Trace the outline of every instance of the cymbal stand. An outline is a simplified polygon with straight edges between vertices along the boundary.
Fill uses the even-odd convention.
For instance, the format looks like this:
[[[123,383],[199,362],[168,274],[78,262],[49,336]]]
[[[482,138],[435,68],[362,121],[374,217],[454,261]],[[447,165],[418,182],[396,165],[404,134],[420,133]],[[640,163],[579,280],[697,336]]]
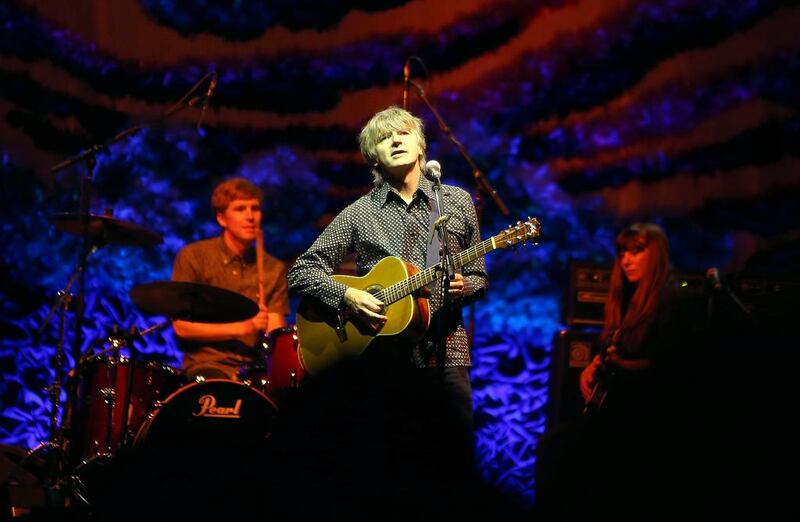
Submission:
[[[62,430],[59,429],[59,422],[61,402],[61,394],[64,384],[66,358],[65,353],[65,316],[75,295],[70,292],[80,273],[80,266],[71,276],[65,287],[57,292],[56,298],[35,334],[35,339],[39,339],[58,308],[59,314],[59,320],[56,353],[53,364],[54,368],[54,380],[48,388],[51,404],[50,432],[47,445],[60,447],[64,443]],[[95,244],[91,249],[89,255],[93,254],[100,246]]]
[[[90,250],[89,225],[91,188],[93,181],[97,154],[106,150],[112,145],[137,133],[150,125],[139,124],[122,131],[104,143],[96,144],[74,157],[66,160],[51,168],[51,173],[56,173],[78,163],[85,162],[86,170],[86,175],[81,178],[80,193],[80,228],[82,232],[82,246],[78,266],[79,280],[76,304],[76,315],[73,354],[76,361],[81,358],[82,333],[85,311],[85,276],[87,260]],[[155,124],[161,124],[172,115],[184,109],[198,105],[205,98],[201,95],[189,99],[191,95],[195,93],[204,82],[210,78],[216,82],[217,73],[213,71],[208,73],[195,84],[180,100],[156,120]]]
[[[74,296],[70,290],[80,275],[77,269],[72,275],[63,289],[58,291],[55,299],[48,313],[35,333],[36,339],[40,339],[42,334],[57,310],[59,318],[56,352],[53,362],[54,376],[53,380],[47,388],[51,404],[49,436],[47,440],[29,450],[26,457],[18,464],[24,469],[28,461],[37,455],[44,454],[47,472],[47,479],[53,492],[58,492],[62,485],[61,477],[67,466],[67,454],[65,432],[69,433],[69,426],[60,427],[61,395],[64,383],[66,359],[65,355],[65,317]],[[80,493],[76,493],[77,498],[81,498]],[[68,421],[66,414],[64,422]],[[93,248],[91,254],[97,249]]]
[[[72,412],[76,411],[78,398],[78,380],[81,369],[78,364],[82,361],[83,329],[85,317],[86,284],[85,277],[88,259],[92,251],[89,231],[90,217],[90,202],[97,154],[106,150],[112,145],[137,133],[144,128],[161,124],[174,114],[188,108],[198,106],[202,101],[205,105],[210,94],[195,95],[203,83],[210,79],[216,84],[217,75],[216,71],[210,71],[196,83],[171,107],[152,124],[139,124],[124,130],[103,143],[93,145],[79,154],[54,166],[50,170],[54,174],[80,163],[85,164],[85,172],[81,179],[79,191],[79,209],[81,237],[81,245],[76,272],[78,287],[75,299],[75,316],[72,352],[76,367],[76,380],[68,389],[67,398],[67,408]],[[68,473],[59,484],[65,485],[70,492],[83,502],[87,504],[84,488],[76,473]]]
[[[57,309],[59,314],[58,333],[55,358],[53,362],[54,372],[54,378],[48,389],[51,405],[50,429],[48,443],[53,446],[59,446],[63,442],[59,430],[60,396],[63,385],[65,357],[64,343],[65,337],[65,316],[70,306],[73,296],[70,291],[78,276],[78,271],[74,271],[64,289],[58,291],[55,299],[48,313],[37,330],[35,335],[38,340]]]
[[[51,168],[51,173],[55,174],[67,168],[80,163],[84,164],[86,168],[85,175],[81,178],[79,203],[80,215],[81,247],[77,270],[78,278],[78,287],[76,299],[75,318],[75,332],[73,341],[73,355],[75,362],[81,361],[83,338],[83,326],[85,317],[85,277],[87,262],[91,249],[91,243],[89,235],[90,199],[97,154],[105,151],[112,145],[137,133],[147,127],[161,124],[172,115],[187,108],[195,107],[206,100],[207,96],[201,95],[191,96],[199,91],[200,86],[209,79],[216,82],[217,74],[214,70],[205,75],[184,95],[171,107],[152,124],[139,124],[123,130],[105,142],[93,145],[79,154],[60,163]],[[71,386],[68,395],[68,405],[74,408],[77,400],[77,386]]]

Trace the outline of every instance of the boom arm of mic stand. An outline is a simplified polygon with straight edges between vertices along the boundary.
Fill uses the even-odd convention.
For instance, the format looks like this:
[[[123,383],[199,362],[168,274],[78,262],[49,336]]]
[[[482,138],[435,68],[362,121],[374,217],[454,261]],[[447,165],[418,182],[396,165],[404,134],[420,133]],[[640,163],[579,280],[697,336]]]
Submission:
[[[461,142],[457,139],[452,131],[443,119],[436,108],[427,97],[424,90],[420,84],[412,80],[409,80],[409,85],[413,86],[417,91],[420,97],[433,114],[440,128],[456,146],[463,157],[471,167],[478,190],[482,190],[491,197],[500,210],[503,215],[509,215],[509,210],[497,192],[492,186],[488,180],[476,165]]]
[[[51,168],[52,173],[58,172],[76,163],[86,160],[92,156],[107,149],[113,144],[118,142],[136,133],[142,129],[151,126],[156,126],[161,124],[172,115],[185,109],[196,106],[203,99],[201,95],[190,99],[190,96],[196,92],[203,83],[215,73],[211,71],[202,78],[177,102],[163,114],[152,124],[139,124],[124,130],[105,142],[100,144],[96,144],[81,153],[58,164]]]
[[[85,279],[87,260],[90,254],[89,227],[90,201],[90,189],[93,179],[97,153],[108,149],[111,145],[136,133],[147,126],[143,124],[139,124],[122,131],[104,143],[94,145],[79,154],[60,163],[51,168],[51,173],[56,173],[80,162],[86,162],[86,176],[82,176],[80,185],[79,208],[81,235],[81,251],[76,272],[78,276],[78,284],[75,319],[75,333],[73,341],[73,357],[77,364],[81,357],[82,339],[82,334],[85,311]],[[217,73],[213,71],[208,73],[202,78],[174,105],[158,118],[155,124],[160,124],[172,115],[188,107],[194,107],[202,97],[196,96],[190,100],[189,99],[209,77],[213,77]],[[68,391],[68,403],[74,412],[77,400],[77,385],[73,384]]]

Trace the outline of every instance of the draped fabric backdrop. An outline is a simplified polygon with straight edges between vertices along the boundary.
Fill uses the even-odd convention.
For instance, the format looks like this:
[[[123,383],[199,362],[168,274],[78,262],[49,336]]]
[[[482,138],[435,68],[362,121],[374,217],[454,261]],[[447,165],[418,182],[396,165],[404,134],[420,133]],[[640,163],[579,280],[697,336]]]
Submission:
[[[471,169],[412,86],[408,106],[426,121],[430,158],[441,162],[445,179],[480,197],[482,235],[487,238],[520,217],[537,216],[545,232],[540,245],[487,256],[491,285],[488,298],[475,307],[474,390],[480,472],[487,481],[523,499],[533,499],[534,446],[544,428],[553,337],[563,325],[561,310],[569,260],[610,263],[615,231],[636,219],[660,222],[670,235],[675,265],[684,272],[701,272],[708,267],[780,275],[797,268],[800,226],[800,1],[730,0],[396,0],[231,2],[146,0],[72,1],[10,0],[0,4],[0,145],[2,149],[2,263],[0,365],[0,440],[29,448],[46,439],[49,404],[43,388],[51,382],[58,327],[57,315],[37,334],[58,291],[65,287],[78,261],[79,239],[55,230],[47,218],[57,212],[77,211],[83,164],[53,175],[51,167],[137,123],[146,128],[97,155],[91,206],[164,235],[164,244],[150,248],[105,246],[89,258],[85,349],[115,324],[145,328],[161,320],[138,311],[127,296],[133,285],[168,279],[174,254],[183,244],[218,233],[207,199],[215,182],[232,175],[246,176],[265,189],[266,247],[291,262],[345,205],[369,189],[371,178],[358,153],[355,135],[371,114],[387,106],[402,104],[403,65],[410,56],[411,75],[511,211],[504,217],[488,195],[477,192]],[[197,130],[198,109],[183,110],[159,125],[156,121],[207,72],[216,70],[220,79],[201,131]],[[174,336],[170,329],[147,335],[140,349],[148,355],[178,365]],[[71,347],[73,314],[67,314],[65,343]]]

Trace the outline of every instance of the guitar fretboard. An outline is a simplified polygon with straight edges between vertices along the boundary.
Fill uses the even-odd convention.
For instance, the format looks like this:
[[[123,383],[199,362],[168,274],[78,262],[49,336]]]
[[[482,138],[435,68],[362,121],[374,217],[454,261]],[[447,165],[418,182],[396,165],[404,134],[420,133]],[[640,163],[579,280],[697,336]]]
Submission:
[[[391,304],[409,295],[432,282],[437,276],[437,274],[444,274],[444,268],[441,262],[427,268],[402,281],[385,288],[376,294],[377,298],[387,305]],[[476,259],[497,248],[494,236],[453,256],[453,262],[456,268],[460,268]]]

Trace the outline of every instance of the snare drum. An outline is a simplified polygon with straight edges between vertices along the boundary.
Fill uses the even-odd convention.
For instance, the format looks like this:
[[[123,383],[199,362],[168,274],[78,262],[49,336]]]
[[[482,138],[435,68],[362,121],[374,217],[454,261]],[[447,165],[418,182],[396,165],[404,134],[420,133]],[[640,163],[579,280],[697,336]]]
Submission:
[[[164,399],[182,384],[183,378],[179,371],[161,363],[138,360],[132,365],[126,357],[104,357],[87,362],[78,376],[77,402],[74,414],[70,416],[70,452],[76,462],[85,462],[99,455],[111,455],[122,445],[133,438],[148,413],[159,401]],[[129,379],[131,380],[129,403],[126,420],[125,405]]]

